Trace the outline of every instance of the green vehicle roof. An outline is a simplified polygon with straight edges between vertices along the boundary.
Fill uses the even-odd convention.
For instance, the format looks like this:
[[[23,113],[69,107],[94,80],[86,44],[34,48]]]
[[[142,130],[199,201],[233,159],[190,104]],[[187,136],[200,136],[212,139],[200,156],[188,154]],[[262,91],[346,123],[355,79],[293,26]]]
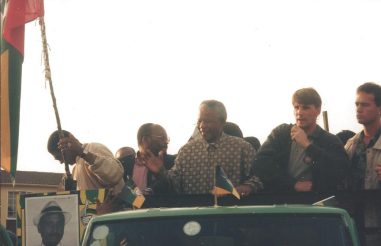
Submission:
[[[142,218],[167,217],[178,216],[213,215],[245,214],[251,213],[262,214],[290,213],[326,214],[339,214],[349,218],[348,214],[345,210],[338,208],[307,205],[267,205],[265,206],[233,206],[211,207],[195,207],[173,208],[157,208],[133,210],[113,213],[97,216],[92,219],[92,223],[104,221],[113,221],[129,219]]]

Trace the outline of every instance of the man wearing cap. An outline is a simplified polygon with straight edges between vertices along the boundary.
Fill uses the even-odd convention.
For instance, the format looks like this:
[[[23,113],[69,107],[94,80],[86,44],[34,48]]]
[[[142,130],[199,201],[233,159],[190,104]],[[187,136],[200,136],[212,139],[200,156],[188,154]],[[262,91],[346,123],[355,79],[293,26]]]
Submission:
[[[123,189],[124,185],[123,176],[124,172],[122,164],[116,159],[108,148],[102,144],[98,143],[91,143],[81,144],[69,131],[62,130],[63,138],[60,139],[58,131],[53,132],[49,138],[47,147],[49,152],[54,156],[54,158],[62,163],[66,162],[70,165],[75,165],[73,169],[73,177],[77,182],[77,190],[97,189],[102,188],[110,189],[112,194],[118,194]]]
[[[43,208],[40,214],[34,218],[33,222],[37,227],[39,233],[40,233],[42,240],[42,246],[55,246],[60,245],[60,241],[61,241],[64,234],[64,230],[65,224],[67,224],[71,217],[69,213],[63,211],[57,202],[53,201],[49,201]]]

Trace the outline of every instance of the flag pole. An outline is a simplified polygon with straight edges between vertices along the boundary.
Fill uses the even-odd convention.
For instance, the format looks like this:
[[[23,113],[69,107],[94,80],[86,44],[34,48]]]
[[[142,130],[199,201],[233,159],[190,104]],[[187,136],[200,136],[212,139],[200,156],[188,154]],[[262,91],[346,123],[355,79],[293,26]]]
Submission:
[[[328,116],[328,115],[327,111],[323,111],[323,116],[324,128],[328,133],[329,131]]]
[[[218,207],[218,202],[217,193],[216,191],[212,193],[214,193],[214,207]],[[214,184],[214,188],[213,186],[214,190],[216,186],[216,171],[217,165],[214,165],[214,175],[213,179],[214,177],[214,182],[213,182]]]
[[[44,17],[39,17],[39,22],[41,31],[41,35],[43,48],[43,54],[45,70],[45,78],[49,83],[51,97],[52,99],[55,116],[60,139],[64,137],[61,125],[56,99],[54,92],[51,74],[47,44],[46,31],[45,26]],[[66,171],[67,180],[69,184],[73,184],[73,180],[72,176],[70,172],[69,166],[66,160],[65,160],[63,152],[61,150],[61,154],[63,161],[64,159],[65,167],[65,173]],[[65,190],[69,190],[76,189],[73,185],[69,185],[69,187],[66,187],[66,182],[65,185]]]

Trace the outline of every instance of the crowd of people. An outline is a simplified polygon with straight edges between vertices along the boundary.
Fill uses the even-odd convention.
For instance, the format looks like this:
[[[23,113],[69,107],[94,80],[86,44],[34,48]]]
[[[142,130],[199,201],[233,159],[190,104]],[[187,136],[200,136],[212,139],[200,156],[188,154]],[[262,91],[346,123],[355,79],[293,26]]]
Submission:
[[[204,100],[199,107],[199,115],[196,128],[188,142],[174,156],[167,153],[169,139],[163,126],[152,123],[142,124],[137,133],[138,150],[128,147],[121,147],[114,156],[107,147],[98,143],[82,143],[69,132],[63,131],[64,137],[60,139],[58,130],[51,134],[48,143],[48,150],[59,162],[74,165],[73,177],[77,182],[77,190],[107,188],[117,195],[125,184],[126,180],[133,180],[142,193],[151,195],[168,193],[173,194],[206,194],[212,191],[216,164],[222,168],[241,196],[245,196],[260,192],[306,192],[311,191],[322,192],[342,190],[356,191],[366,189],[381,189],[381,125],[380,121],[381,109],[381,86],[375,83],[368,82],[358,86],[355,100],[357,121],[363,126],[363,130],[357,133],[346,130],[335,135],[321,128],[317,123],[317,119],[321,112],[322,101],[318,92],[312,88],[303,88],[296,91],[292,96],[295,120],[292,124],[282,124],[274,128],[262,145],[255,137],[244,137],[238,125],[227,121],[227,113],[223,103],[215,100]]]
[[[59,162],[74,165],[73,177],[77,182],[77,190],[105,188],[110,189],[116,194],[123,188],[126,179],[132,179],[144,194],[160,194],[168,192],[183,194],[209,194],[213,187],[214,167],[219,164],[242,196],[261,191],[282,192],[323,191],[373,189],[379,189],[381,185],[381,141],[379,137],[381,133],[380,117],[381,111],[381,87],[375,83],[366,83],[358,87],[355,103],[358,122],[363,125],[363,130],[356,134],[348,130],[340,132],[335,135],[324,130],[317,123],[317,119],[321,112],[322,101],[317,91],[312,88],[301,88],[292,95],[292,105],[294,109],[295,122],[291,124],[284,124],[276,126],[262,145],[255,137],[244,137],[239,125],[227,121],[227,113],[223,103],[215,100],[207,100],[200,103],[198,120],[195,131],[187,143],[174,156],[167,153],[169,139],[163,126],[152,123],[143,124],[138,130],[137,136],[138,150],[128,147],[121,147],[114,156],[106,146],[99,143],[81,143],[69,131],[63,131],[63,138],[59,137],[59,131],[53,132],[48,141],[48,150]]]

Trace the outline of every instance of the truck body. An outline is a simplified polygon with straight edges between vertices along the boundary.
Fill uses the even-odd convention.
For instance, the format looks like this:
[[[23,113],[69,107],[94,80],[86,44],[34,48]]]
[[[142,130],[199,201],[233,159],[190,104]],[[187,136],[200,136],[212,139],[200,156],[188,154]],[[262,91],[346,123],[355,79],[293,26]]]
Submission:
[[[360,245],[355,224],[350,216],[345,210],[338,208],[307,205],[273,205],[271,206],[233,206],[162,208],[143,209],[118,212],[94,217],[88,225],[82,242],[82,246],[112,245],[167,246],[171,245],[182,246],[214,245],[223,246],[253,246],[257,245],[278,246],[356,246]]]

